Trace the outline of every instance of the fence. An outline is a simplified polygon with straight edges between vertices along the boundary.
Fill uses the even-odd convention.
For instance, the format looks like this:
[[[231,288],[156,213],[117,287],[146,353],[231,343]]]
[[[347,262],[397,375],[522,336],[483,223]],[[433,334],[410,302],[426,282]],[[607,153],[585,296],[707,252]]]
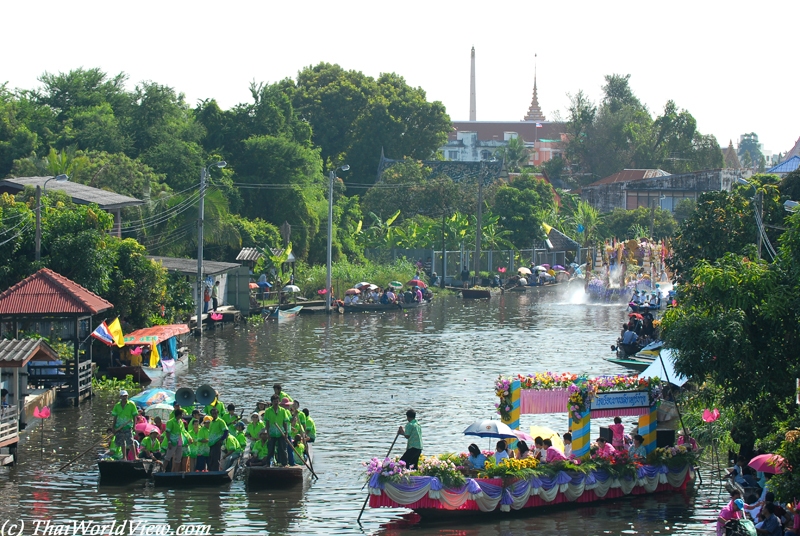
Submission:
[[[507,275],[514,274],[519,266],[527,266],[531,263],[535,266],[543,264],[567,266],[571,262],[583,263],[588,261],[593,253],[589,248],[582,248],[578,251],[552,251],[545,248],[533,248],[520,250],[487,250],[481,251],[479,266],[479,272],[495,273],[498,268],[505,267]],[[463,249],[452,251],[446,250],[443,267],[441,250],[421,249],[366,249],[364,255],[376,262],[393,262],[397,259],[405,258],[414,263],[421,258],[424,264],[430,258],[432,262],[432,271],[436,272],[440,277],[444,275],[445,280],[448,284],[459,279],[462,267],[466,265],[471,272],[475,270],[475,250]]]

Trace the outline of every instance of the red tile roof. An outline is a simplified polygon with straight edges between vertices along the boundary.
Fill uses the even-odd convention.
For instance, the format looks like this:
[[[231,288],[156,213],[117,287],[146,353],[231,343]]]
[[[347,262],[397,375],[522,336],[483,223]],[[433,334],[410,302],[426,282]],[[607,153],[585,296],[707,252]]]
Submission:
[[[594,186],[619,182],[633,181],[670,175],[668,173],[659,169],[626,169],[617,173],[599,180],[588,185],[589,187]]]
[[[113,308],[112,304],[74,282],[46,268],[37,272],[0,294],[0,315],[35,315],[39,314],[94,315],[106,310]]]

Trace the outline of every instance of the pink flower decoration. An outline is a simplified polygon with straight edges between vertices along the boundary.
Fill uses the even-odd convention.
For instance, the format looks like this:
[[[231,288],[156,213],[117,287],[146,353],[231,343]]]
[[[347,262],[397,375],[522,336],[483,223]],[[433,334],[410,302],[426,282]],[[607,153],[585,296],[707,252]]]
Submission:
[[[319,293],[317,294],[323,295],[327,293],[327,289],[323,289],[316,291]]]
[[[141,346],[138,346],[131,350],[131,354],[134,355],[139,355],[142,353],[143,349]]]
[[[38,418],[45,419],[49,417],[51,413],[49,407],[45,406],[40,411],[38,407],[34,409],[34,417]]]
[[[708,409],[704,409],[702,418],[704,422],[710,423],[716,421],[720,416],[719,410],[714,407],[713,411],[709,411]]]
[[[498,268],[498,272],[503,273],[507,272],[505,267],[500,267],[502,268]]]
[[[221,320],[223,318],[223,314],[213,313],[211,315],[212,320],[217,321]]]

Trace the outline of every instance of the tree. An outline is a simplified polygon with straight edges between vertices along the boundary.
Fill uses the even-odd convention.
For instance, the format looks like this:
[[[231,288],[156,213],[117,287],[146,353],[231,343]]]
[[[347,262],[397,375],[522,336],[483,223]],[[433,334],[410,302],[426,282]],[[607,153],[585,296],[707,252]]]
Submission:
[[[604,216],[604,225],[608,236],[623,240],[635,238],[645,238],[649,233],[651,218],[651,209],[646,207],[640,207],[635,210],[627,210],[618,208]],[[677,223],[670,212],[656,207],[654,216],[653,237],[659,239],[671,237],[677,229]],[[647,230],[644,234],[641,230]]]
[[[495,154],[495,158],[504,160],[507,168],[509,172],[519,172],[521,167],[528,163],[531,151],[525,145],[524,140],[519,137],[515,137],[507,141],[509,142],[506,146],[498,150]]]
[[[531,247],[532,241],[542,238],[541,221],[538,215],[538,211],[551,205],[554,199],[552,187],[544,181],[524,173],[506,186],[499,188],[496,195],[493,211],[499,218],[499,224],[504,229],[511,232],[510,241],[519,249]]]
[[[0,178],[10,171],[14,160],[26,157],[34,150],[37,144],[37,137],[25,123],[24,118],[19,117],[19,101],[7,88],[7,83],[0,85]]]
[[[763,156],[759,143],[758,136],[755,132],[752,132],[742,135],[740,141],[737,145],[737,154],[739,158],[743,163],[743,167],[748,168],[752,167],[753,162],[759,163]]]
[[[800,168],[786,175],[780,182],[778,188],[782,196],[790,200],[800,201]]]
[[[696,210],[697,204],[695,200],[690,198],[684,198],[679,202],[675,208],[674,213],[675,218],[678,223],[682,223],[686,219],[690,217]]]

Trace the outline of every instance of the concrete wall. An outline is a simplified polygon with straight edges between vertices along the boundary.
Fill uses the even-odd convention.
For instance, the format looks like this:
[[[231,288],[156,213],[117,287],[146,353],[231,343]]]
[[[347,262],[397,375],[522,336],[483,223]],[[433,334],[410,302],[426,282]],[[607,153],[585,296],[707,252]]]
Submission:
[[[715,169],[655,178],[582,187],[581,199],[589,203],[601,212],[609,212],[617,208],[627,208],[627,198],[628,192],[638,192],[659,195],[669,194],[673,192],[693,192],[695,198],[703,192],[724,190],[730,191],[737,178],[743,177],[743,171],[739,169]]]

